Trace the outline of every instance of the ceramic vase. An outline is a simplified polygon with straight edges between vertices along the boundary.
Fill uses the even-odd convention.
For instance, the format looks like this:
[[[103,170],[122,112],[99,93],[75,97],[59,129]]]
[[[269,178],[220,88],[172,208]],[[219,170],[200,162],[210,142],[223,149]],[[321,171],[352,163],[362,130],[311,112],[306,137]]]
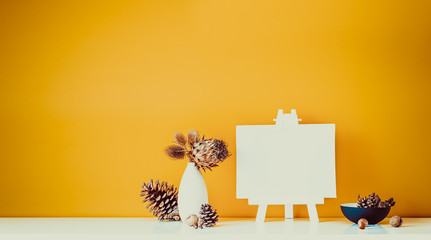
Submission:
[[[194,163],[189,162],[182,177],[180,184],[178,195],[178,202],[179,214],[183,222],[192,214],[194,214],[199,217],[199,212],[202,204],[208,203],[208,197],[206,185],[202,175],[200,171],[196,168]]]

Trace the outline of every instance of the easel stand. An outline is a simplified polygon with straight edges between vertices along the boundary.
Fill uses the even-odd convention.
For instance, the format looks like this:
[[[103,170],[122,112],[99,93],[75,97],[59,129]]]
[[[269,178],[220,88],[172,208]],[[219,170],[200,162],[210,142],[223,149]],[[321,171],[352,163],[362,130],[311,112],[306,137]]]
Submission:
[[[310,222],[319,222],[319,220],[317,212],[316,204],[315,204],[309,203],[311,204],[307,204],[307,207],[309,215]],[[258,210],[256,220],[257,223],[263,223],[265,219],[268,204],[261,204],[258,206]],[[291,219],[293,219],[293,204],[285,204],[285,218],[286,220]]]

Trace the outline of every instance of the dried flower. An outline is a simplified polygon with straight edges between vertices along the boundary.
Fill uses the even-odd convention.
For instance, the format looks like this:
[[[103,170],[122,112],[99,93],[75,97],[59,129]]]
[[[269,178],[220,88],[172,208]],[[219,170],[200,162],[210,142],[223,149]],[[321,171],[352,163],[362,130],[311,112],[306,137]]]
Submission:
[[[188,142],[191,146],[192,145],[199,140],[199,135],[197,131],[195,130],[190,130],[188,134]]]
[[[179,133],[175,133],[175,145],[171,145],[166,148],[165,151],[168,156],[175,159],[183,159],[186,155],[191,163],[192,161],[198,169],[209,170],[214,167],[217,167],[219,163],[224,161],[229,155],[227,144],[223,140],[215,139],[205,139],[205,137],[199,138],[198,132],[194,130],[190,130],[187,136],[187,141],[183,134]]]
[[[176,132],[174,138],[175,136],[175,141],[178,145],[183,146],[185,146],[187,142],[186,138],[182,133]]]
[[[186,149],[184,147],[177,145],[169,145],[165,150],[166,154],[170,157],[176,159],[183,159],[186,153]]]

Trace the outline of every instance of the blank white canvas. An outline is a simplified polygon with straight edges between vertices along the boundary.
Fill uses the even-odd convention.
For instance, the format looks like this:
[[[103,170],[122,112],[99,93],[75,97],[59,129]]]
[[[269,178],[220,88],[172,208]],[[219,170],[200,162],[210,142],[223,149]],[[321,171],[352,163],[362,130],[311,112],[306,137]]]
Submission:
[[[251,204],[283,204],[288,203],[292,204],[323,203],[323,197],[336,197],[335,164],[335,124],[300,124],[295,126],[261,125],[255,125],[237,126],[236,130],[237,144],[237,198],[248,198]]]

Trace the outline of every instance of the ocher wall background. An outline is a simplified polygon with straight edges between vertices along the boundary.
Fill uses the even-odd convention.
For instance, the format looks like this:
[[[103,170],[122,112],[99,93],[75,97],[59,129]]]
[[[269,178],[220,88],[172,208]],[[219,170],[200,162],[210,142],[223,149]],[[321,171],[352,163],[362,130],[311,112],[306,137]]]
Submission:
[[[278,108],[296,108],[304,123],[336,123],[337,199],[328,199],[318,209],[320,216],[341,216],[338,204],[346,202],[354,202],[358,194],[379,193],[382,198],[394,197],[398,203],[391,213],[406,216],[431,216],[430,169],[431,101],[431,1],[292,1],[1,1],[0,6],[0,216],[150,216],[138,197],[141,183],[152,178],[166,180],[178,187],[186,162],[169,160],[163,153],[164,147],[171,143],[174,131],[186,132],[193,127],[208,136],[222,138],[228,142],[233,156],[213,171],[205,174],[210,200],[222,216],[255,216],[257,207],[247,205],[247,200],[235,200],[235,124],[271,124]],[[283,207],[270,207],[269,216],[283,216]],[[306,208],[296,207],[295,216],[307,216]]]

